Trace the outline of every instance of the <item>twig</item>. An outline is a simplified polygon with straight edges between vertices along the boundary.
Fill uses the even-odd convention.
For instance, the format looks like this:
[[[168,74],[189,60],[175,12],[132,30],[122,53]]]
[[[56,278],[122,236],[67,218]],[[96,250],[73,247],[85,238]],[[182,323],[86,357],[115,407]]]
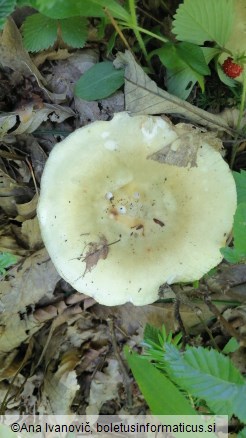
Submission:
[[[132,53],[131,47],[130,46],[128,42],[122,32],[118,24],[114,18],[110,13],[107,8],[104,8],[104,11],[105,13],[108,17],[111,23],[127,48]]]
[[[124,363],[121,357],[118,346],[115,334],[114,326],[114,322],[112,318],[108,318],[107,321],[109,328],[111,336],[112,344],[115,356],[118,361],[123,377],[124,381],[127,398],[127,406],[130,408],[132,405],[132,396],[131,385],[131,381]]]
[[[204,300],[207,305],[209,309],[217,318],[221,324],[231,336],[236,338],[242,345],[245,345],[245,340],[223,316],[214,304],[212,303],[211,298],[208,294],[205,294],[204,296]]]

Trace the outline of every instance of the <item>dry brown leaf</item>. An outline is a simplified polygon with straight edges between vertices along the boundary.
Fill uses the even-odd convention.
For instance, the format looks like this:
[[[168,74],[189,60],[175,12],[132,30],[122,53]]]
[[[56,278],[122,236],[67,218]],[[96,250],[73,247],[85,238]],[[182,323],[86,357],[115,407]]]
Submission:
[[[0,37],[0,51],[1,63],[4,67],[8,67],[17,72],[26,76],[34,75],[39,85],[48,96],[54,101],[61,101],[65,100],[65,96],[52,93],[45,87],[46,81],[32,61],[27,51],[24,49],[21,35],[13,19],[10,16],[6,21],[2,34]]]
[[[231,133],[232,131],[226,121],[218,115],[209,113],[189,103],[178,98],[159,88],[153,80],[151,80],[143,70],[140,65],[138,65],[130,51],[126,51],[125,53],[118,53],[116,60],[114,62],[115,68],[125,68],[125,95],[126,109],[132,113],[147,114],[177,114],[181,115],[195,123],[216,130],[222,130]]]
[[[22,183],[18,183],[6,173],[0,169],[0,207],[4,210],[6,214],[13,217],[17,215],[17,209],[16,205],[17,203],[21,204],[28,201],[33,198],[33,193],[31,189]]]
[[[176,131],[178,138],[173,141],[168,145],[146,158],[163,163],[174,165],[181,167],[193,167],[197,165],[197,152],[201,145],[203,143],[207,141],[210,145],[213,145],[217,149],[222,149],[222,143],[217,137],[216,139],[215,133],[207,132],[202,132],[202,130],[193,126],[189,124],[180,123],[172,128]]]
[[[49,104],[45,103],[41,108],[35,108],[32,103],[10,114],[0,115],[0,137],[2,138],[7,135],[10,129],[12,134],[16,134],[31,133],[35,131],[43,122],[49,120],[53,122],[61,123],[66,119],[70,117],[75,116],[75,114],[69,107],[65,107],[53,104]],[[28,113],[26,112],[27,108],[28,106]],[[16,125],[15,129],[12,128]],[[23,118],[23,114],[25,115]]]
[[[17,216],[15,219],[20,222],[23,222],[29,219],[31,219],[35,217],[36,213],[36,209],[38,201],[38,196],[36,193],[29,202],[23,203],[22,204],[16,203],[17,215]]]
[[[165,325],[167,331],[175,331],[177,323],[174,317],[174,308],[173,304],[167,303],[142,306],[135,306],[132,304],[128,303],[121,306],[114,306],[110,307],[97,304],[92,309],[93,313],[98,317],[104,319],[113,318],[115,322],[115,327],[124,333],[127,337],[137,335],[139,342],[142,341],[144,329],[147,323],[159,328]],[[185,305],[181,305],[180,313],[185,326],[188,330],[201,322],[193,309]],[[197,306],[202,312],[204,322],[205,321],[209,320],[212,314],[204,303],[200,302]]]
[[[8,277],[0,283],[0,303],[2,315],[1,316],[2,334],[0,338],[0,357],[3,357],[31,337],[42,325],[37,321],[32,313],[27,316],[27,306],[33,306],[37,303],[45,296],[51,297],[53,293],[56,284],[60,277],[54,267],[45,249],[42,249],[15,266],[8,271]]]
[[[26,76],[30,76],[30,72],[34,74],[37,80],[41,81],[45,84],[45,80],[42,76],[39,71],[33,63],[27,51],[24,49],[21,35],[15,23],[10,16],[6,21],[2,34],[0,37],[0,49],[1,63],[4,67],[8,67]]]
[[[45,50],[32,57],[32,60],[36,67],[38,67],[43,64],[46,60],[52,61],[57,60],[64,60],[70,57],[71,55],[68,51],[68,49],[60,49],[56,50],[50,49],[52,50]]]
[[[109,359],[107,368],[104,369],[104,372],[98,371],[93,378],[91,384],[88,405],[86,409],[86,415],[95,415],[99,413],[100,409],[105,402],[109,400],[117,399],[119,396],[118,392],[119,384],[123,384],[123,378],[120,372],[119,364],[117,360],[113,359]]]

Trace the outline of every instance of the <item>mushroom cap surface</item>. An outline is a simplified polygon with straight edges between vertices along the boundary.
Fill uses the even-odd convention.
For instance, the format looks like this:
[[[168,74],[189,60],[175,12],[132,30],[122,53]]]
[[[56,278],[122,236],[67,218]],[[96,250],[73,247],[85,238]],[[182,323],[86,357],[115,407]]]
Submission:
[[[199,279],[223,259],[219,249],[224,246],[233,224],[233,218],[236,208],[236,188],[230,169],[218,150],[209,144],[204,134],[195,135],[194,129],[182,124],[175,126],[159,117],[142,115],[132,117],[124,112],[116,114],[111,121],[99,121],[78,129],[54,147],[48,159],[42,176],[38,215],[43,240],[50,256],[59,274],[77,290],[95,298],[99,303],[112,306],[131,302],[136,305],[144,305],[157,301],[159,288],[164,283],[189,282]],[[183,152],[185,143],[188,151],[196,141],[195,163],[184,166],[172,164]]]

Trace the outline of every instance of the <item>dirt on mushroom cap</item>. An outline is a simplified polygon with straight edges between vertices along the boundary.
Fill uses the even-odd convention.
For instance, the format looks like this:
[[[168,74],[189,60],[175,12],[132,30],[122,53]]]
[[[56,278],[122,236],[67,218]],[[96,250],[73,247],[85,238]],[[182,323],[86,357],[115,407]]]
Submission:
[[[236,193],[235,184],[228,166],[215,148],[208,144],[206,135],[192,130],[190,126],[174,126],[160,117],[140,116],[131,117],[126,113],[119,113],[109,122],[97,122],[77,130],[54,148],[47,162],[42,179],[38,215],[44,243],[59,273],[77,290],[92,296],[99,302],[106,305],[122,304],[129,301],[137,305],[143,305],[156,301],[160,284],[196,280],[220,262],[222,258],[219,249],[224,246],[232,227],[236,204]],[[185,147],[189,150],[189,143],[194,143],[192,156],[183,167],[180,158]],[[172,157],[172,164],[168,164],[166,157]],[[157,158],[161,150],[163,159]]]

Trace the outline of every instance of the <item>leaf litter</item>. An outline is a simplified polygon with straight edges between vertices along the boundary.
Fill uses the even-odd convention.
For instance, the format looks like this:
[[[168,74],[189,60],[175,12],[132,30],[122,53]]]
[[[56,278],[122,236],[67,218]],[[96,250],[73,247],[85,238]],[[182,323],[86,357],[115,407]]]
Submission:
[[[80,76],[99,60],[97,50],[87,48],[71,53],[66,49],[45,51],[31,58],[24,48],[19,31],[13,20],[9,19],[1,36],[0,45],[1,64],[11,79],[11,87],[17,90],[21,83],[23,87],[23,99],[12,99],[12,105],[4,106],[0,119],[1,144],[0,149],[0,217],[0,251],[9,252],[19,257],[16,264],[7,268],[6,275],[0,283],[0,370],[0,400],[6,413],[25,407],[27,413],[54,413],[69,414],[75,411],[81,414],[90,413],[130,413],[124,388],[125,383],[116,352],[112,347],[116,341],[120,349],[126,344],[133,348],[141,342],[146,322],[160,328],[164,323],[167,330],[176,330],[172,304],[164,301],[174,298],[173,291],[163,285],[159,303],[137,308],[130,304],[106,308],[85,295],[77,293],[59,277],[43,245],[36,216],[37,190],[47,156],[55,143],[63,138],[77,127],[96,120],[107,120],[115,113],[125,109],[133,113],[160,114],[179,114],[193,123],[218,131],[231,132],[235,127],[235,114],[212,115],[160,89],[144,72],[129,52],[118,54],[115,65],[120,68],[125,67],[125,93],[120,91],[109,97],[96,102],[88,102],[74,96],[74,85]],[[87,270],[92,270],[99,261],[107,257],[110,245],[102,236],[100,242],[92,242],[84,256]],[[196,313],[184,303],[180,310],[186,327],[195,330],[201,322]],[[139,391],[131,380],[135,413],[146,412],[147,407]],[[148,158],[172,163],[173,158],[171,144],[169,149]],[[245,283],[245,270],[239,274],[241,284],[228,284],[224,295],[230,299],[230,294]],[[186,165],[185,159],[195,166],[196,149],[189,151],[185,148],[186,153],[180,159],[180,165]],[[218,290],[214,285],[214,296],[220,296],[221,282],[227,282],[225,274],[217,273],[213,285],[220,283]],[[205,322],[210,320],[212,314],[202,302],[198,303]],[[229,320],[236,319],[243,328],[245,317],[242,311],[239,315],[225,315]],[[189,131],[195,129],[190,125],[184,125],[180,137],[184,143]],[[108,320],[114,320],[114,334],[109,329]],[[207,133],[210,139],[216,139],[213,133]],[[202,129],[196,129],[198,137]]]

